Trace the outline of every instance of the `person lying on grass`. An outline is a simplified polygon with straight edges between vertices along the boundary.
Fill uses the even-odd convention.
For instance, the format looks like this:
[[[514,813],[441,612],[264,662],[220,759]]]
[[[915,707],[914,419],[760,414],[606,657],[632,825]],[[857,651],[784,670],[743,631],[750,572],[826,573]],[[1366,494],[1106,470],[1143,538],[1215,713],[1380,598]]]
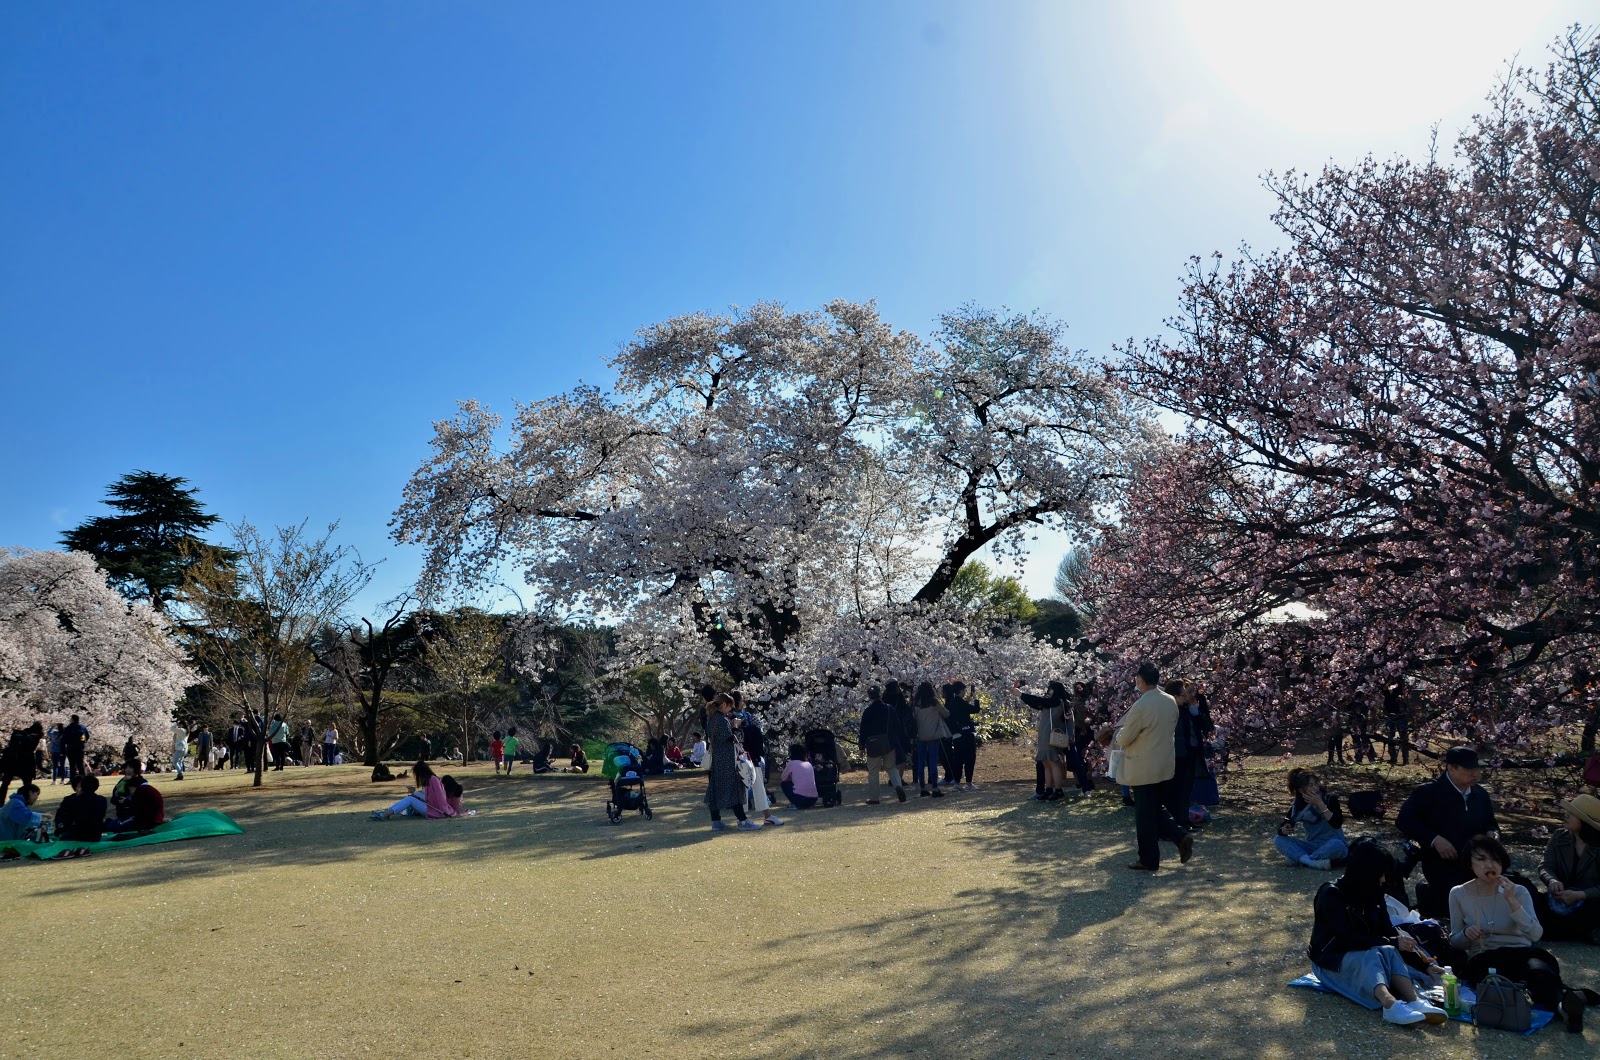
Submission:
[[[1339,880],[1322,884],[1314,899],[1314,921],[1308,952],[1319,979],[1331,989],[1368,1009],[1382,1009],[1384,1021],[1398,1025],[1446,1022],[1446,1012],[1419,997],[1414,984],[1423,977],[1408,967],[1402,954],[1417,951],[1417,942],[1394,927],[1386,909],[1384,888],[1390,874],[1396,871],[1393,858],[1375,843],[1358,842],[1351,847],[1343,876]],[[1432,963],[1427,974],[1437,978],[1444,970]]]
[[[451,804],[443,783],[427,763],[419,761],[411,768],[416,784],[407,786],[407,794],[388,808],[372,811],[370,816],[374,820],[383,820],[405,815],[439,819],[457,816],[457,811]]]

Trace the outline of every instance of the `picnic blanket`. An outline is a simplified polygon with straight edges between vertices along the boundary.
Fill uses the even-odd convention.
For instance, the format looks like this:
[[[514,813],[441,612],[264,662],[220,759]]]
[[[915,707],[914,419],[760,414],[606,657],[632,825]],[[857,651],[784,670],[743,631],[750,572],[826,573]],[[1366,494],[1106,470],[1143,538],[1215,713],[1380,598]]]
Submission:
[[[1314,970],[1290,982],[1287,986],[1312,989],[1319,992],[1339,994],[1333,987],[1322,982]],[[1471,1009],[1476,1003],[1475,992],[1464,982],[1459,984],[1459,993],[1462,1003],[1463,1014],[1450,1018],[1467,1023],[1472,1023]],[[1556,1013],[1538,1008],[1531,1008],[1531,1028],[1524,1035],[1532,1035],[1554,1019]],[[1435,988],[1421,992],[1443,1008],[1442,990]],[[1440,996],[1434,998],[1435,991],[1439,991]]]
[[[182,840],[241,833],[244,829],[229,816],[217,810],[199,810],[179,815],[149,831],[117,837],[108,837],[97,842],[54,841],[43,844],[24,841],[0,841],[0,854],[16,852],[12,855],[44,860],[59,856],[64,852],[82,849],[97,852]]]

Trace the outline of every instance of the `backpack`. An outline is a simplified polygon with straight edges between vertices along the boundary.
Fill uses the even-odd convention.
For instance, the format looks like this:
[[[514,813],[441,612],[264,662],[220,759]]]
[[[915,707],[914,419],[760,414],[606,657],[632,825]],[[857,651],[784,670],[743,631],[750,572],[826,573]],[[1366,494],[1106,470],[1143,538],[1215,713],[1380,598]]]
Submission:
[[[1476,1004],[1474,1010],[1474,1023],[1479,1027],[1502,1029],[1523,1033],[1531,1028],[1532,1018],[1531,1007],[1527,993],[1523,986],[1491,971],[1476,987]]]

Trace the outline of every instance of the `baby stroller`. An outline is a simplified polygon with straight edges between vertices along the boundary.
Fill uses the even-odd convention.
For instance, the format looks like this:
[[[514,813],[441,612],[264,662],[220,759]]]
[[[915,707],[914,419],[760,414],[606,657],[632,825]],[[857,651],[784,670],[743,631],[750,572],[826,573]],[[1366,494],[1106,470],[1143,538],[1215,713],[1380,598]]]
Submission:
[[[834,807],[842,804],[842,795],[839,784],[839,763],[841,758],[834,732],[827,729],[813,729],[806,733],[804,745],[808,759],[812,762],[820,802],[823,807]]]
[[[634,764],[622,769],[610,782],[610,797],[605,805],[609,823],[620,825],[624,812],[639,812],[648,820],[654,818],[645,791],[645,783],[638,766]]]
[[[604,777],[612,779],[631,768],[637,773],[642,773],[643,754],[636,745],[626,742],[613,742],[608,745],[601,771]]]

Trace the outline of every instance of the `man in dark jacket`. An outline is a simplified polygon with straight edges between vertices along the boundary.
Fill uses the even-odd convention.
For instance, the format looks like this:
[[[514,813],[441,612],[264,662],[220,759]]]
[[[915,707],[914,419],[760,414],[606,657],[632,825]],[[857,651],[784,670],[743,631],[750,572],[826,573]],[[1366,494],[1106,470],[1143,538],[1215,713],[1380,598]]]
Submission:
[[[89,730],[81,724],[79,714],[70,715],[69,724],[63,729],[62,736],[63,748],[69,763],[69,779],[86,776],[85,759]]]
[[[902,730],[889,705],[883,700],[883,690],[875,686],[869,689],[869,703],[862,715],[858,736],[859,745],[866,760],[868,775],[868,805],[879,804],[879,769],[887,773],[900,801],[905,803],[906,795],[899,763],[906,753]]]
[[[37,752],[44,735],[42,723],[36,721],[30,726],[12,731],[9,743],[0,755],[0,802],[3,802],[13,780],[20,780],[24,786],[32,784],[37,774]]]
[[[1436,780],[1416,788],[1402,806],[1396,822],[1400,831],[1423,848],[1421,862],[1427,887],[1418,887],[1418,908],[1424,915],[1442,920],[1448,916],[1449,889],[1473,879],[1473,873],[1462,855],[1470,839],[1498,832],[1492,802],[1487,792],[1477,784],[1481,768],[1475,749],[1457,746],[1444,754],[1445,773]]]

